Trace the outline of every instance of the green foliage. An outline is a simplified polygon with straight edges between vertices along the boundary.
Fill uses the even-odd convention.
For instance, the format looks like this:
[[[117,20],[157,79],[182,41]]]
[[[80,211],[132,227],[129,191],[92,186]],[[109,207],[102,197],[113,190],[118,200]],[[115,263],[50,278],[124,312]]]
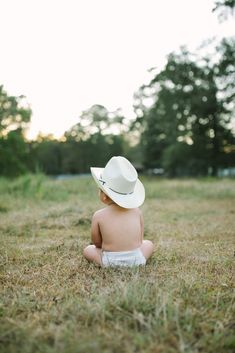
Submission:
[[[33,172],[39,170],[49,175],[86,173],[90,172],[90,166],[95,165],[103,166],[111,156],[122,154],[124,141],[122,136],[114,135],[103,135],[100,133],[95,133],[85,140],[77,141],[71,137],[66,141],[60,141],[44,138],[39,141],[30,143],[31,165],[30,167]]]
[[[4,187],[4,189],[0,190],[3,193],[8,193],[12,196],[17,197],[23,197],[27,198],[30,197],[34,198],[38,195],[40,194],[45,177],[42,174],[34,175],[27,174],[18,178],[7,184],[7,187]]]
[[[0,138],[0,174],[2,175],[14,177],[21,174],[25,173],[27,170],[27,163],[29,156],[29,150],[24,138],[21,130],[14,130],[9,132],[6,137]]]
[[[113,112],[109,112],[104,106],[96,104],[91,107],[82,113],[78,119],[78,123],[74,125],[71,129],[65,132],[66,139],[75,141],[79,142],[81,141],[85,141],[92,137],[92,135],[102,135],[121,134],[125,129],[125,119],[122,115],[121,111],[117,110]]]
[[[23,96],[18,97],[10,96],[4,91],[3,86],[0,86],[0,175],[11,176],[16,176],[22,174],[27,170],[28,148],[24,139],[23,133],[28,126],[31,116],[31,110],[28,105],[25,104],[25,97]]]
[[[124,132],[127,128],[123,123],[124,118],[119,110],[110,114],[105,107],[98,105],[93,106],[82,114],[77,124],[65,133],[64,141],[59,141],[50,136],[38,136],[38,141],[26,142],[23,137],[23,129],[25,123],[29,117],[30,110],[21,111],[17,114],[21,114],[21,118],[17,115],[15,121],[13,115],[8,120],[6,114],[13,114],[13,108],[7,113],[6,109],[6,103],[2,104],[5,108],[3,121],[2,138],[0,135],[0,175],[10,176],[14,177],[28,171],[35,172],[40,171],[49,175],[85,173],[89,172],[91,165],[98,165],[103,166],[111,156],[123,154],[123,150],[127,144],[127,140],[124,137]],[[14,102],[15,111],[17,107],[17,98],[9,97],[10,101]],[[11,130],[16,122],[18,123],[18,130]],[[4,92],[4,99],[7,100],[7,96]]]
[[[25,97],[23,96],[16,97],[10,96],[4,91],[3,86],[0,86],[0,136],[6,136],[10,130],[23,129],[27,128],[31,117],[31,110],[29,106],[25,104]]]
[[[169,175],[175,175],[175,174],[183,176],[184,175],[189,175],[189,170],[191,175],[196,175],[197,173],[197,169],[193,167],[193,161],[191,157],[190,159],[191,150],[191,146],[186,143],[182,142],[176,142],[175,144],[171,144],[167,147],[164,149],[162,159],[162,165],[165,170],[167,170]],[[182,163],[182,159],[184,159],[184,163]]]
[[[27,174],[14,179],[10,182],[3,178],[0,179],[0,194],[15,198],[22,198],[36,200],[48,200],[61,201],[66,200],[68,196],[68,192],[65,187],[57,189],[57,185],[54,181],[50,181],[45,175],[41,174]]]
[[[60,174],[62,171],[62,150],[63,146],[61,142],[54,139],[50,137],[41,137],[36,141],[29,143],[30,147],[30,169],[35,172],[40,171],[52,175]]]
[[[234,114],[235,80],[235,45],[234,40],[230,40],[223,40],[216,52],[221,54],[219,59],[216,63],[211,58],[197,58],[183,47],[179,54],[173,53],[169,55],[165,68],[158,73],[147,86],[142,86],[136,96],[136,102],[135,106],[138,117],[135,124],[142,124],[142,144],[145,154],[145,165],[150,168],[164,166],[169,175],[206,175],[210,167],[215,176],[219,167],[227,166],[235,156],[233,147],[235,143],[235,139],[230,124]],[[145,104],[146,99],[152,99],[152,105],[148,108]]]
[[[108,112],[106,108],[100,105],[95,105],[83,112],[77,124],[65,133],[66,142],[63,143],[64,151],[62,165],[62,170],[66,172],[75,173],[89,172],[91,165],[103,166],[111,156],[123,154],[123,150],[125,142],[122,130],[123,121],[124,119],[119,111],[114,112],[112,113]]]
[[[220,1],[215,1],[215,6],[213,9],[213,13],[214,11],[219,12],[219,18],[222,20],[224,20],[228,18],[228,14],[229,15],[233,14],[233,11],[235,7],[235,0],[218,0]]]

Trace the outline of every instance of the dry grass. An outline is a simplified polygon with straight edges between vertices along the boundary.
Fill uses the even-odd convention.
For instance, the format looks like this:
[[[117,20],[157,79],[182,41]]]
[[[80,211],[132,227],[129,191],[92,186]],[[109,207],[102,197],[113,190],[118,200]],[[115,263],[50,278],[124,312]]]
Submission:
[[[194,352],[212,353],[235,352],[234,272],[235,192],[235,181],[229,180],[144,180],[147,192],[147,200],[143,207],[146,237],[154,241],[156,249],[154,255],[145,268],[129,269],[100,269],[86,262],[82,255],[82,248],[89,243],[91,214],[100,206],[95,185],[89,177],[66,181],[53,181],[40,176],[27,176],[12,182],[1,179],[0,184],[1,201],[0,208],[0,247],[0,352],[45,353],[94,353],[126,353],[139,352],[147,353]]]

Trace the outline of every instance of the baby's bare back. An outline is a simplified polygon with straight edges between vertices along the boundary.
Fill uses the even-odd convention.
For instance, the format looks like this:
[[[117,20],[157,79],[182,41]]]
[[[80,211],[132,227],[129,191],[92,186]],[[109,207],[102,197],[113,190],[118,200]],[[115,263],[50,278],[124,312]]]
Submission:
[[[110,205],[104,209],[100,210],[98,220],[99,227],[102,237],[102,249],[109,251],[126,251],[134,249],[140,247],[142,242],[143,232],[143,226],[142,222],[141,213],[139,209],[124,209],[116,205]]]

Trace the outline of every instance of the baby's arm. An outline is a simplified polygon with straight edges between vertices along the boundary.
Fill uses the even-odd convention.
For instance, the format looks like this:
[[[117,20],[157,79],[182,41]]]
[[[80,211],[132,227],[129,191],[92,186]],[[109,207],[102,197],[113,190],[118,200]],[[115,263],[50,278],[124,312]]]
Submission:
[[[92,242],[97,248],[101,248],[102,246],[102,237],[101,235],[98,221],[98,217],[97,212],[93,215],[92,219],[91,230],[91,238]]]

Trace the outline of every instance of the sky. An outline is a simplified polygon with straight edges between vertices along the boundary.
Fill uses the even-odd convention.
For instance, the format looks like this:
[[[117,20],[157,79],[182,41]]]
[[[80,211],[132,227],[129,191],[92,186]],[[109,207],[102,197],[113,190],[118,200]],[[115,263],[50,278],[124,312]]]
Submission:
[[[204,40],[214,37],[221,38],[235,34],[234,18],[220,24],[217,14],[212,12],[214,0],[173,0],[169,1],[159,0],[0,0],[0,83],[9,95],[24,95],[33,112],[29,131],[27,135],[29,139],[35,138],[39,132],[53,135],[58,138],[76,123],[81,112],[96,104],[104,105],[111,112],[120,107],[127,118],[133,118],[133,95],[143,83],[147,83],[150,78],[149,69],[153,67],[162,68],[165,62],[166,55],[184,45],[195,52]]]

